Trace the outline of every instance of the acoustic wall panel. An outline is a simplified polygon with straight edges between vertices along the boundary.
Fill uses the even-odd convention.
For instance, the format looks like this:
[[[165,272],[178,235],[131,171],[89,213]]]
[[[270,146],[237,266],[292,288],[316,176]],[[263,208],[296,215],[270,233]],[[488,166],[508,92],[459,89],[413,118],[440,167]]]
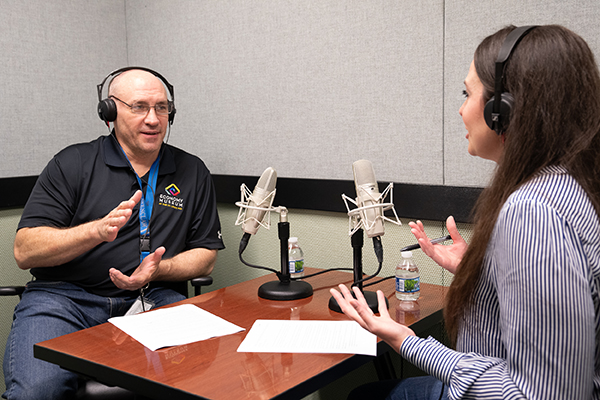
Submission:
[[[56,152],[72,143],[91,140],[107,131],[96,114],[97,95],[96,86],[109,71],[127,63],[125,24],[125,0],[111,0],[92,2],[29,0],[19,1],[1,0],[0,5],[0,47],[2,51],[0,66],[0,178],[34,175],[38,175]]]
[[[466,76],[476,48],[483,38],[510,24],[517,25],[558,24],[563,25],[582,36],[590,46],[598,62],[600,55],[600,3],[596,0],[562,1],[557,0],[545,1],[520,1],[510,0],[488,1],[445,0],[445,9],[444,104],[444,153],[445,185],[454,186],[486,186],[496,163],[483,160],[468,155],[467,148],[466,131],[458,112],[463,100],[461,94],[464,87],[463,82]]]
[[[378,180],[443,184],[443,37],[444,9],[442,0],[430,0],[415,2],[379,1],[206,1],[196,2],[174,1],[165,9],[162,4],[133,0],[127,2],[128,45],[130,62],[158,68],[174,83],[178,113],[170,138],[171,143],[191,151],[204,159],[214,174],[260,175],[268,165],[276,168],[280,176],[307,178],[352,179],[351,163],[360,158],[372,159]],[[162,35],[148,36],[148,21],[161,26]]]
[[[280,176],[292,178],[352,180],[351,163],[361,157],[372,160],[378,181],[453,186],[486,186],[495,164],[468,155],[464,127],[458,113],[464,81],[475,48],[482,38],[507,24],[560,23],[576,31],[586,39],[596,54],[600,51],[600,5],[594,0],[571,2],[533,0],[525,3],[518,1],[425,0],[420,2],[378,1],[291,0],[169,1],[114,0],[90,3],[31,0],[17,2],[2,0],[0,40],[4,56],[0,61],[0,142],[0,178],[37,175],[56,152],[70,143],[89,140],[107,132],[95,113],[96,99],[95,85],[109,72],[125,65],[144,65],[162,72],[175,86],[178,113],[169,141],[202,157],[214,174],[258,176],[268,165],[276,168]]]

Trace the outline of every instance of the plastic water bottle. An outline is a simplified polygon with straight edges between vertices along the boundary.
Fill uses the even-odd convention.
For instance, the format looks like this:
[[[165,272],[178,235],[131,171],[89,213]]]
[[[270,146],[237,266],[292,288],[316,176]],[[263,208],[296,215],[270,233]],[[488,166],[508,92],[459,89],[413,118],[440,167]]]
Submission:
[[[406,251],[401,253],[403,259],[396,267],[395,273],[396,289],[396,297],[400,300],[417,300],[420,295],[420,274],[418,268],[413,260],[411,251]]]
[[[288,241],[289,267],[290,276],[293,278],[299,278],[304,276],[304,257],[303,252],[299,245],[297,237],[290,237]]]

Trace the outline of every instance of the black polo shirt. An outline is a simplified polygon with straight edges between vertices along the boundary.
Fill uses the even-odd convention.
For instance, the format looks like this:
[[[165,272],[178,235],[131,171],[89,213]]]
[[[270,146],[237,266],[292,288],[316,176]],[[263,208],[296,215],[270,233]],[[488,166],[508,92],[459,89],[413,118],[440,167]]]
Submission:
[[[136,190],[140,189],[136,176],[113,135],[100,137],[92,142],[72,145],[58,153],[48,164],[38,179],[25,207],[18,228],[43,226],[60,227],[71,227],[104,217],[121,202],[130,198]],[[224,249],[221,233],[212,178],[206,166],[199,158],[170,145],[163,144],[151,218],[149,227],[151,252],[162,245],[167,249],[163,258],[170,258],[185,250],[196,248]],[[140,229],[138,204],[128,222],[120,230],[114,242],[105,242],[65,264],[53,267],[34,268],[30,271],[37,279],[72,282],[93,293],[105,296],[133,296],[137,294],[119,289],[109,279],[109,269],[113,266],[129,276],[140,264]],[[181,285],[154,282],[153,285],[169,286],[181,290]]]

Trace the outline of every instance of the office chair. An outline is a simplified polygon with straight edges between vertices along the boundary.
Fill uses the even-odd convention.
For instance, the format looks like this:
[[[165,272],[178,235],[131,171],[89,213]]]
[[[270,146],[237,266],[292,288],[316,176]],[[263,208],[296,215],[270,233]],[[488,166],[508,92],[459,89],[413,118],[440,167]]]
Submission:
[[[144,397],[139,396],[132,392],[122,388],[118,387],[107,386],[94,380],[82,377],[80,383],[76,398],[80,400],[130,400],[143,399]],[[201,290],[203,286],[210,286],[213,282],[212,276],[205,276],[191,279],[190,282],[194,289],[194,296],[201,295]],[[0,286],[0,296],[21,296],[26,286]]]

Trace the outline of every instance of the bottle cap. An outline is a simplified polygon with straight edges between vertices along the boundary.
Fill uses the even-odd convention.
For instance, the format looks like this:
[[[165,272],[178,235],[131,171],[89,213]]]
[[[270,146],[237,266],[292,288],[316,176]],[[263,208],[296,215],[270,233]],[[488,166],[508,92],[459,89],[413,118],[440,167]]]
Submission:
[[[403,251],[402,253],[401,251],[401,256],[404,258],[412,258],[412,252],[410,251]]]
[[[288,244],[297,243],[298,243],[298,238],[296,237],[290,237],[288,240]]]

